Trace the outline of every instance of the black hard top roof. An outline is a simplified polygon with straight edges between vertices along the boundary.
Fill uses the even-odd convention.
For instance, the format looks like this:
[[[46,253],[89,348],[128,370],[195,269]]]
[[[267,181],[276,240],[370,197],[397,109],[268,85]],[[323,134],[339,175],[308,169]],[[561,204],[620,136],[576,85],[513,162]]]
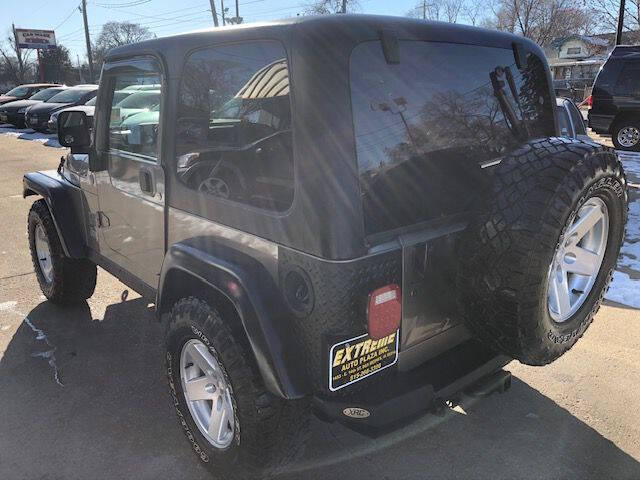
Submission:
[[[178,42],[193,48],[199,44],[208,44],[227,39],[235,40],[239,38],[280,37],[295,32],[294,35],[311,36],[317,40],[334,38],[346,35],[356,42],[369,40],[379,37],[382,30],[392,30],[401,38],[425,38],[429,40],[473,44],[492,45],[506,47],[515,41],[535,45],[530,40],[511,34],[464,25],[415,19],[404,17],[352,14],[305,16],[273,21],[211,28],[149,40],[112,49],[108,54],[107,59],[153,53],[168,54]],[[332,45],[334,49],[340,45]]]

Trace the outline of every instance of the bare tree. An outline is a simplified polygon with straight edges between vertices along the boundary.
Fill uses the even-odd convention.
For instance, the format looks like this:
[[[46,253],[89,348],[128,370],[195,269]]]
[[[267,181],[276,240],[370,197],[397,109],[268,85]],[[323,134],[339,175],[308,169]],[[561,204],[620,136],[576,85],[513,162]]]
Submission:
[[[465,0],[421,0],[405,15],[414,18],[419,18],[431,20],[444,21],[456,24],[465,4]]]
[[[358,0],[316,0],[305,8],[305,14],[310,15],[318,15],[343,13],[343,6],[347,14],[358,10],[360,6]]]
[[[493,15],[483,21],[483,26],[522,35],[531,39],[542,46],[546,46],[555,38],[572,34],[583,34],[587,35],[593,33],[593,19],[588,10],[583,7],[580,0],[497,0],[493,7]]]
[[[18,49],[12,29],[7,34],[5,41],[6,41],[6,45],[0,43],[0,55],[3,65],[3,69],[8,75],[12,81],[18,84],[24,83],[32,73],[33,69],[29,61],[32,50],[27,50],[26,52],[22,51],[22,61],[18,61]]]
[[[478,25],[480,23],[487,8],[486,2],[478,0],[479,1],[469,1],[464,3],[462,7],[462,17],[470,24],[474,26]]]
[[[149,31],[149,29],[138,24],[129,22],[120,22],[112,21],[104,24],[93,48],[96,65],[101,65],[106,54],[111,49],[123,45],[135,43],[155,37],[155,35]]]
[[[587,5],[594,12],[600,32],[613,32],[617,30],[619,8],[620,4],[619,0],[587,0]],[[625,12],[624,31],[635,31],[640,29],[640,0],[626,0],[625,5]]]

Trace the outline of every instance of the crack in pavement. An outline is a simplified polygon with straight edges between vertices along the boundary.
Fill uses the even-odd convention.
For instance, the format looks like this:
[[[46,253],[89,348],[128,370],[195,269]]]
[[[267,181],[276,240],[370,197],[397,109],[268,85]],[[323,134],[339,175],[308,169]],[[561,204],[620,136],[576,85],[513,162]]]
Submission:
[[[9,276],[0,277],[0,280],[12,279],[13,278],[30,275],[36,273],[33,271],[29,271],[31,272],[26,272],[17,274],[7,275]]]
[[[41,329],[33,325],[28,316],[16,309],[17,301],[7,301],[9,302],[0,303],[0,312],[7,311],[16,315],[23,317],[23,322],[27,324],[36,335],[36,341],[44,341],[50,349],[44,351],[32,352],[30,356],[37,358],[42,358],[48,361],[49,366],[52,368],[55,380],[57,384],[63,387],[65,386],[60,379],[60,373],[56,361],[55,352],[57,347],[50,342],[45,332]]]

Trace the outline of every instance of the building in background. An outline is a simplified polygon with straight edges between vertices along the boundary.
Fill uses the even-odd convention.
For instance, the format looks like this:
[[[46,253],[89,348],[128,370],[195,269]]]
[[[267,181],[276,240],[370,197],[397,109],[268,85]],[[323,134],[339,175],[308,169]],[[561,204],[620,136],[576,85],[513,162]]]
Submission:
[[[544,50],[551,69],[556,94],[571,98],[579,103],[590,95],[595,76],[613,48],[615,43],[615,33],[605,33],[591,36],[579,35],[571,35],[554,39],[549,46]],[[640,31],[625,32],[623,39],[625,44],[640,44]]]

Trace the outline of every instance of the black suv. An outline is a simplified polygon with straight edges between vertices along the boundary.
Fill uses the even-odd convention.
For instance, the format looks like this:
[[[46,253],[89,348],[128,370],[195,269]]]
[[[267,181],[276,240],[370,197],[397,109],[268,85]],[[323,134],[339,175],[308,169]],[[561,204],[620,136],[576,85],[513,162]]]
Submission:
[[[612,140],[616,148],[621,150],[640,151],[640,46],[616,46],[596,77],[593,88],[592,97],[592,107],[589,113],[589,125],[597,134],[612,134]]]
[[[308,413],[372,434],[440,405],[468,387],[485,392],[508,387],[510,375],[500,369],[513,358],[534,366],[550,363],[572,347],[589,326],[613,273],[625,227],[627,194],[623,168],[612,149],[556,136],[555,99],[544,54],[538,46],[521,37],[463,26],[387,17],[338,15],[196,32],[116,48],[107,55],[101,76],[92,135],[84,111],[66,110],[58,116],[58,139],[72,151],[57,171],[29,173],[24,178],[24,195],[40,195],[29,213],[28,234],[36,275],[46,298],[55,303],[82,302],[94,292],[97,264],[151,300],[167,329],[165,358],[171,398],[180,423],[198,458],[216,472],[237,478],[268,475],[293,458],[305,443]],[[160,104],[124,113],[114,92],[142,84],[158,92]]]

